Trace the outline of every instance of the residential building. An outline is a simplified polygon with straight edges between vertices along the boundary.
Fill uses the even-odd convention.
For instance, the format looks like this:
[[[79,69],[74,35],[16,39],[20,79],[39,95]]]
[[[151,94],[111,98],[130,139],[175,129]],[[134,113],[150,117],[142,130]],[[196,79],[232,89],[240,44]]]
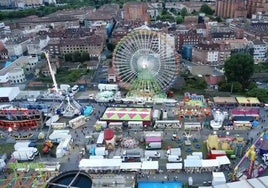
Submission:
[[[50,39],[46,48],[49,52],[50,55],[54,57],[57,57],[61,55],[60,52],[60,39],[58,38],[50,38]]]
[[[12,7],[12,4],[14,7],[14,0],[1,0],[0,3],[0,7]]]
[[[32,16],[22,18],[16,21],[16,27],[21,30],[30,30],[37,27],[42,26],[42,27],[58,29],[73,28],[78,28],[80,25],[79,18],[75,17],[72,15],[59,15],[49,16],[49,15],[44,17]]]
[[[42,5],[43,5],[43,0],[15,0],[15,6],[18,8],[34,7],[38,7]]]
[[[246,18],[247,14],[246,6],[245,1],[241,0],[217,0],[216,3],[216,15],[225,18],[237,18],[242,17]]]
[[[148,8],[147,3],[135,2],[129,2],[125,4],[123,8],[123,20],[130,21],[140,20],[149,24],[150,24],[150,15],[147,10]]]
[[[8,51],[8,55],[9,57],[12,56],[22,56],[27,50],[27,46],[30,41],[31,41],[30,37],[24,37],[21,36],[17,37],[13,37],[8,40],[5,42],[5,46]]]
[[[251,18],[253,14],[255,14],[259,12],[264,12],[268,10],[268,1],[264,0],[248,0],[247,3],[248,18],[249,17]]]
[[[0,41],[0,60],[8,59],[8,52],[3,43]]]
[[[224,26],[212,26],[210,27],[210,31],[209,38],[213,41],[224,40],[235,39],[235,32],[231,31],[232,30],[228,27]]]
[[[120,10],[120,8],[118,4],[108,4],[104,5],[98,9],[94,9],[94,10],[89,12],[84,20],[85,27],[87,28],[91,28],[106,27],[109,23],[114,24],[115,24],[115,20],[117,20],[119,16]]]
[[[101,52],[103,51],[105,44],[106,41],[104,37],[95,35],[95,36],[88,37],[82,38],[66,38],[61,40],[60,43],[60,53],[64,55],[64,54],[76,52],[76,51],[83,52],[88,52],[90,57],[95,57],[99,58],[101,56]]]
[[[47,46],[49,41],[49,37],[47,36],[43,36],[45,37],[41,37],[33,38],[27,45],[28,54],[31,55],[40,55],[45,47]]]
[[[201,43],[197,45],[195,45],[192,52],[193,60],[193,61],[198,63],[198,64],[215,66],[219,64],[218,59],[219,61],[219,53],[220,47],[218,44],[212,43],[206,42],[208,43]]]
[[[188,31],[190,32],[178,34],[177,39],[177,51],[181,51],[182,50],[182,46],[185,45],[190,45],[192,46],[197,45],[202,41],[204,40],[203,34],[198,34],[194,31]]]
[[[251,41],[253,42],[254,53],[253,54],[254,63],[259,63],[266,62],[267,58],[268,58],[267,55],[267,44],[263,42],[258,40]]]
[[[22,56],[17,59],[10,65],[0,70],[0,83],[14,83],[12,84],[22,83],[26,81],[25,74],[32,71],[36,65],[38,61],[38,59],[37,57],[27,56]]]

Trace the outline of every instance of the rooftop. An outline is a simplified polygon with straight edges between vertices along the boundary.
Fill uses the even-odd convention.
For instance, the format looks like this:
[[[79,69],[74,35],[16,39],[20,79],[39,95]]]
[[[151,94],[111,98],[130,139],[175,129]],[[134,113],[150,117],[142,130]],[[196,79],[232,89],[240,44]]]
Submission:
[[[14,61],[11,65],[0,70],[0,74],[1,76],[5,76],[8,72],[12,72],[12,70],[20,68],[28,64],[30,60],[31,59],[36,57],[26,56],[22,56],[20,57]]]

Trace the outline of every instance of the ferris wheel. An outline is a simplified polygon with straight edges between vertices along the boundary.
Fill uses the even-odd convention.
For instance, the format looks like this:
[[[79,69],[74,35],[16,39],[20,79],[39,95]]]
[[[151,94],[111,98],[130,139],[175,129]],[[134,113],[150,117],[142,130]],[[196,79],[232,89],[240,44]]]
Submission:
[[[170,36],[165,34],[147,29],[140,30],[135,30],[131,33],[124,37],[118,44],[115,49],[113,56],[113,66],[117,75],[119,79],[119,85],[124,88],[129,89],[135,85],[141,85],[137,88],[144,87],[148,88],[151,87],[157,88],[160,90],[165,90],[169,88],[177,77],[179,72],[179,58],[174,48],[171,44],[170,40]]]

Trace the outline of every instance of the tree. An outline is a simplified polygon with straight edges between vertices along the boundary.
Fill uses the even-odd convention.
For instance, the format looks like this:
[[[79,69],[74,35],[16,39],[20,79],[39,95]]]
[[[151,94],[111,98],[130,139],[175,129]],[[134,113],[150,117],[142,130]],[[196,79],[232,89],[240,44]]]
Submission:
[[[225,74],[225,75],[227,79],[227,82],[231,83],[235,82],[239,82],[242,86],[243,89],[246,89],[250,82],[250,79],[254,72],[254,61],[252,57],[252,56],[245,54],[236,54],[232,56],[225,62],[224,66]]]
[[[176,22],[177,24],[181,24],[184,20],[182,16],[180,15],[176,17]]]
[[[214,10],[211,9],[207,4],[203,4],[200,9],[200,12],[202,12],[208,15],[213,15],[214,14]]]
[[[181,9],[181,16],[183,17],[187,16],[188,12],[186,8],[185,7]]]
[[[262,102],[263,102],[267,103],[268,101],[268,97],[267,90],[262,88],[254,88],[250,90],[245,94],[249,97],[256,97]]]

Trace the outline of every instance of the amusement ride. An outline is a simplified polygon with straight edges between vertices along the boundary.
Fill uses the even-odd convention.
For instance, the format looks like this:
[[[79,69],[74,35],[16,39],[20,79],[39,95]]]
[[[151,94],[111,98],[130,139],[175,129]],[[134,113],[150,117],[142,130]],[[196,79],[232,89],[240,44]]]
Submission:
[[[138,28],[123,38],[116,47],[113,54],[113,66],[119,80],[119,86],[124,88],[129,91],[126,97],[133,98],[137,98],[143,101],[154,101],[160,98],[166,98],[165,92],[170,88],[177,77],[179,73],[179,56],[169,41],[169,35],[151,30],[149,27],[144,27],[140,29]]]

